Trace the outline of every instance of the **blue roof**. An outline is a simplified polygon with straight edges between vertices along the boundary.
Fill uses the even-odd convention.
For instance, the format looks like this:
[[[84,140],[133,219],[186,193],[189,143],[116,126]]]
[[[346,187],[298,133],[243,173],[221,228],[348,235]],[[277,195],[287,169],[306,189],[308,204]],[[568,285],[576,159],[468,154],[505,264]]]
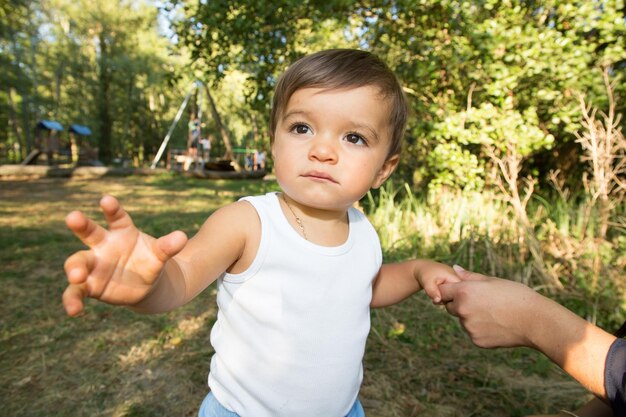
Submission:
[[[47,130],[49,130],[62,131],[63,129],[62,125],[59,122],[47,120],[42,120],[37,123],[37,128],[41,128]]]
[[[81,125],[76,124],[72,124],[70,127],[70,132],[76,133],[76,134],[84,136],[88,136],[92,134],[92,133],[89,127]]]

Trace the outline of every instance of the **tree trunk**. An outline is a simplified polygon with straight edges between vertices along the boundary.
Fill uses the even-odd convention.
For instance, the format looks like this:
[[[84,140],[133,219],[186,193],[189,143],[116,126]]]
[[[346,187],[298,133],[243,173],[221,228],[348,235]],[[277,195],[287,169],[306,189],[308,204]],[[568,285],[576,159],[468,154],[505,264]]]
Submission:
[[[110,70],[108,60],[108,49],[106,36],[103,29],[99,36],[100,48],[99,71],[98,77],[99,79],[98,115],[99,121],[99,136],[98,140],[99,148],[99,159],[106,164],[110,163],[112,159],[112,151],[111,146],[112,142],[111,133],[112,132],[109,97],[111,78]]]
[[[126,90],[126,105],[127,107],[124,111],[125,118],[123,134],[121,140],[122,149],[131,149],[131,158],[134,164],[135,156],[139,154],[140,144],[133,137],[131,124],[132,120],[133,92],[134,80],[135,76],[132,73],[128,75],[128,82]],[[126,146],[130,143],[131,146]]]
[[[29,117],[30,105],[30,94],[20,82],[16,87],[18,88],[18,92],[22,99],[21,102],[21,113],[22,125],[24,136],[25,152],[21,149],[22,155],[28,155],[32,149],[33,145],[32,141]],[[15,64],[15,68],[20,68],[22,65],[29,66],[22,61],[21,48],[12,27],[9,25],[10,36],[16,63]],[[33,84],[33,91],[36,91],[36,67],[34,59],[35,54],[33,44],[34,40],[31,36],[31,56],[34,58],[31,66],[32,70],[32,75],[31,79]],[[14,127],[18,129],[19,123]],[[16,113],[15,120],[17,120],[17,111]]]
[[[8,91],[9,109],[9,120],[15,134],[17,142],[19,145],[19,152],[16,156],[16,162],[23,160],[28,154],[28,147],[25,142],[21,131],[19,123],[17,119],[17,114],[14,107],[13,96],[13,89],[9,87]]]
[[[61,97],[61,91],[63,79],[63,68],[59,67],[55,73],[55,93],[54,97],[55,99],[53,116],[55,120],[59,117],[60,111],[61,106],[62,108]],[[58,64],[62,66],[62,63]]]
[[[231,143],[230,136],[224,125],[223,125],[214,101],[208,89],[205,84],[205,90],[207,94],[213,117],[222,137],[226,150],[225,156],[232,161],[233,166],[237,172],[241,172],[241,167],[235,159]]]

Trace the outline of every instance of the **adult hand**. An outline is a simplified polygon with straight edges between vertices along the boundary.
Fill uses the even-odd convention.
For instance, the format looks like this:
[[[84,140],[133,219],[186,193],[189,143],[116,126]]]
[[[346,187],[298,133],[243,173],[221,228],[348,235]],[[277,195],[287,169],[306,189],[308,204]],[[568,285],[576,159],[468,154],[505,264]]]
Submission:
[[[466,271],[456,265],[454,268],[461,280],[459,283],[447,283],[440,286],[443,301],[448,312],[453,315],[459,317],[461,323],[474,343],[478,346],[486,348],[500,347],[527,346],[531,345],[528,335],[529,329],[535,316],[535,311],[539,308],[543,298],[530,288],[520,283]]]

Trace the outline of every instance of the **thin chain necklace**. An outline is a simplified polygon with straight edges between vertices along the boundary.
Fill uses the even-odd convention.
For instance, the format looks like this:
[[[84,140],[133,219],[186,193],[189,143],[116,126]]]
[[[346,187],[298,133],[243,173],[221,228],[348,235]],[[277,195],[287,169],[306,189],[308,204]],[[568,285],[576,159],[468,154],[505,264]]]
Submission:
[[[302,221],[300,217],[296,215],[292,207],[287,200],[284,193],[281,194],[283,200],[291,212],[294,217],[296,222],[300,228],[301,229],[301,233],[306,241],[307,240],[308,240],[304,226]]]

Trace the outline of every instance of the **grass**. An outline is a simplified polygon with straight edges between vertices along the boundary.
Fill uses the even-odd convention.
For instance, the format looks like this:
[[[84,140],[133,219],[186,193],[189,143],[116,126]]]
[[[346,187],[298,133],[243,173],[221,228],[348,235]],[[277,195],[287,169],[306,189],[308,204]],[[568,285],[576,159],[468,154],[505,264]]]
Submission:
[[[77,208],[101,220],[96,204],[103,192],[117,195],[142,229],[157,236],[178,228],[192,234],[213,210],[244,195],[262,193],[277,188],[272,181],[207,181],[168,176],[151,177],[105,178],[95,180],[57,179],[0,182],[0,347],[0,416],[194,416],[207,390],[206,380],[212,349],[208,338],[216,315],[215,292],[212,286],[189,304],[165,315],[140,316],[125,309],[88,301],[84,315],[73,319],[65,316],[60,301],[65,282],[62,264],[69,254],[84,247],[64,226],[63,219],[68,212]],[[589,397],[582,388],[539,354],[526,349],[484,350],[473,347],[455,320],[419,294],[399,305],[372,312],[372,328],[364,360],[365,378],[361,395],[368,417],[453,416],[521,416],[576,406]],[[430,255],[454,253],[455,248],[443,248],[441,241],[432,248]],[[386,258],[401,258],[410,252],[386,249]]]

